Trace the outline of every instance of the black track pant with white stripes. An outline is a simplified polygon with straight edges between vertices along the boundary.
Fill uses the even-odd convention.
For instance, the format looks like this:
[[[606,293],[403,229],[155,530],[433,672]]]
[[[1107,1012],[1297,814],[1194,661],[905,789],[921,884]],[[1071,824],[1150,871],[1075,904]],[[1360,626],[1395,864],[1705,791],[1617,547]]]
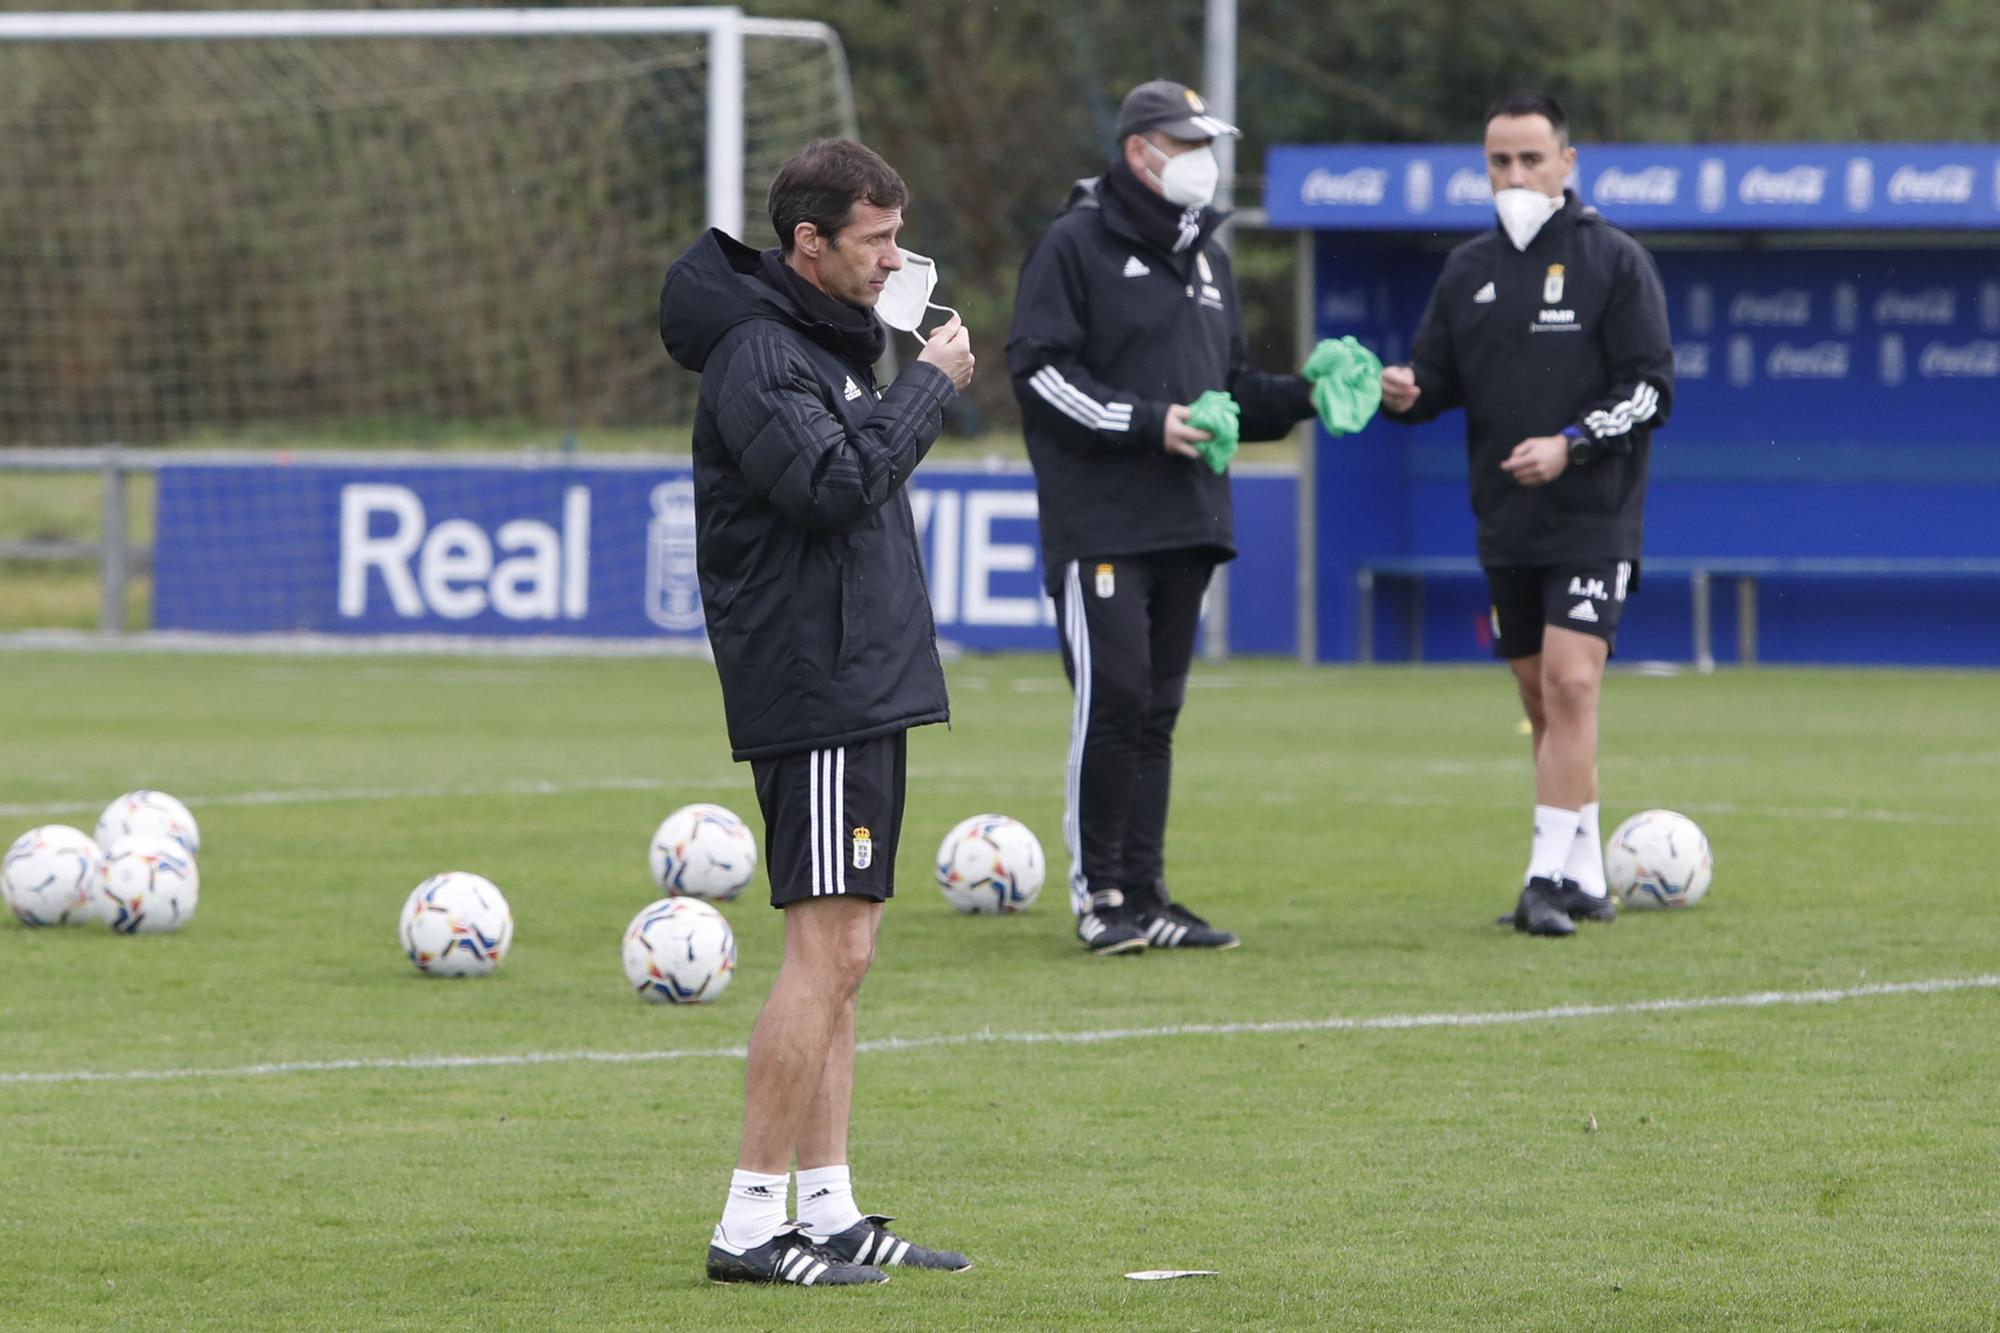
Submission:
[[[1202,601],[1216,561],[1205,549],[1070,561],[1064,568],[1056,599],[1065,670],[1075,694],[1066,774],[1064,836],[1071,863],[1071,906],[1079,916],[1089,909],[1092,893],[1119,888],[1133,905],[1158,904],[1171,780],[1173,732],[1184,700]]]

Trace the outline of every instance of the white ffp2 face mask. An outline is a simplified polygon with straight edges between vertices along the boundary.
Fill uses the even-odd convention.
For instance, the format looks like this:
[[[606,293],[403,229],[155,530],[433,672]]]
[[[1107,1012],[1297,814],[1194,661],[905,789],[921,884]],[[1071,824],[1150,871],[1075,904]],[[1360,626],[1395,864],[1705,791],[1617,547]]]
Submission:
[[[1523,188],[1507,188],[1494,193],[1494,205],[1502,227],[1518,251],[1524,251],[1550,217],[1563,207],[1563,197],[1552,197],[1535,190]]]
[[[901,249],[903,267],[889,275],[875,306],[876,315],[890,328],[911,333],[928,343],[919,329],[927,309],[938,309],[954,317],[959,313],[949,307],[933,304],[930,300],[938,280],[937,265],[929,258]]]
[[[1172,203],[1182,207],[1205,207],[1212,202],[1219,182],[1220,168],[1211,146],[1206,144],[1171,157],[1148,141],[1145,145],[1151,153],[1165,160],[1165,164],[1154,176],[1161,186],[1163,197]]]

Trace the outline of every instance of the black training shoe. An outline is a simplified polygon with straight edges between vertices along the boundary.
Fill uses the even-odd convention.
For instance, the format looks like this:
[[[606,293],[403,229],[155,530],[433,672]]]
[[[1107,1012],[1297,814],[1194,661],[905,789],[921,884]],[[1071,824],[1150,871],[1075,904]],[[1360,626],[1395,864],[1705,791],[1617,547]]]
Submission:
[[[1519,897],[1514,917],[1514,929],[1534,935],[1552,937],[1570,936],[1575,932],[1575,923],[1563,909],[1564,896],[1562,888],[1556,881],[1546,877],[1530,878]]]
[[[1117,912],[1092,910],[1078,919],[1077,936],[1092,954],[1105,956],[1144,951],[1148,944],[1148,938],[1135,920]]]
[[[723,1245],[719,1226],[708,1251],[706,1269],[709,1280],[720,1283],[743,1282],[810,1286],[857,1285],[888,1282],[890,1276],[879,1268],[839,1257],[818,1243],[797,1222],[789,1223],[765,1244],[739,1252]]]
[[[1587,921],[1605,923],[1614,923],[1618,916],[1617,906],[1609,895],[1600,896],[1588,894],[1577,881],[1565,877],[1561,883],[1561,906],[1564,912],[1577,922]]]
[[[844,1231],[822,1238],[818,1242],[823,1251],[849,1263],[873,1265],[878,1268],[898,1266],[956,1272],[965,1271],[973,1265],[966,1255],[955,1251],[931,1249],[899,1238],[885,1228],[891,1217],[880,1215],[864,1215],[862,1219]]]
[[[1149,944],[1156,948],[1190,948],[1229,949],[1240,945],[1240,938],[1232,932],[1217,928],[1179,903],[1170,902],[1141,918],[1141,927]]]

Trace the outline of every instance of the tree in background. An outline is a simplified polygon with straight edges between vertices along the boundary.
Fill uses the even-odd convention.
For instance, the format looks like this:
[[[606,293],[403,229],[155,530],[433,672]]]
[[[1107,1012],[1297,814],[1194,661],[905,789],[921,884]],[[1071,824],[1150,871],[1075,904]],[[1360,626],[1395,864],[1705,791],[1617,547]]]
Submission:
[[[2000,138],[2000,21],[1990,0],[1362,0],[1248,0],[1240,6],[1237,117],[1246,134],[1237,151],[1238,203],[1261,203],[1263,155],[1273,143],[1473,141],[1490,97],[1513,86],[1547,86],[1565,100],[1585,141],[1987,140]],[[1203,6],[1199,0],[1101,0],[1086,6],[1046,0],[971,5],[944,0],[776,1],[758,12],[831,21],[847,42],[863,131],[913,182],[908,244],[939,258],[952,296],[990,359],[1009,322],[1014,275],[1026,246],[1061,205],[1072,179],[1097,172],[1109,155],[1117,99],[1135,82],[1161,76],[1201,85]],[[1239,270],[1256,357],[1293,353],[1289,239],[1238,232]],[[979,415],[960,426],[1012,429],[1015,413],[1003,377],[983,376],[973,388]]]
[[[1261,202],[1263,156],[1272,143],[1475,140],[1485,102],[1509,87],[1546,86],[1565,100],[1585,141],[2000,140],[2000,23],[1992,0],[1278,0],[1244,0],[1239,12],[1238,203]],[[1096,174],[1109,156],[1116,103],[1129,86],[1155,76],[1201,84],[1202,0],[987,0],[750,0],[751,13],[828,21],[847,43],[863,136],[896,164],[913,186],[906,243],[940,260],[943,298],[962,311],[989,366],[998,364],[1019,261],[1079,176]],[[1238,231],[1238,272],[1256,361],[1273,365],[1293,356],[1290,239]],[[642,390],[658,351],[647,342],[646,291],[635,292],[625,366],[575,412],[581,425],[658,425],[659,404]],[[1004,374],[981,375],[954,425],[963,432],[1012,431],[1016,414]],[[440,328],[429,346],[440,376],[468,358],[454,343],[483,336],[478,320]],[[259,4],[172,4],[133,0],[37,0],[44,9],[247,9]],[[169,265],[155,289],[129,292],[134,310],[184,300]],[[616,234],[629,200],[610,197],[596,234]],[[468,7],[437,0],[387,0],[370,8]],[[162,362],[202,354],[199,347],[160,348]],[[226,293],[229,284],[216,274],[201,290]],[[299,275],[301,302],[311,300],[310,275]],[[306,9],[365,7],[305,0]]]

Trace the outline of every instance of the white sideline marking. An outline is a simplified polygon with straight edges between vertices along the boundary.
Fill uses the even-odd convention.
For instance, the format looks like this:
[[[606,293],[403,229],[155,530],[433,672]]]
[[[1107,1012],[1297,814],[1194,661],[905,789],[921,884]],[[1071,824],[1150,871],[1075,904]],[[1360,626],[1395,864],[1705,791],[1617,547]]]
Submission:
[[[698,639],[654,637],[612,638],[569,636],[476,637],[457,635],[345,635],[298,633],[256,633],[232,634],[150,630],[110,637],[93,631],[48,629],[0,633],[0,652],[83,652],[103,654],[189,654],[235,656],[256,655],[322,657],[393,656],[543,658],[709,657],[711,648],[705,635]]]
[[[367,787],[246,791],[228,794],[187,796],[184,800],[190,807],[255,806],[331,802],[526,795],[531,796],[561,795],[602,791],[650,791],[727,785],[740,775],[712,774],[696,775],[671,783],[657,778],[612,778],[557,781],[531,779],[483,785],[443,785],[420,787]],[[0,805],[0,816],[52,815],[99,808],[97,801],[54,801]]]
[[[2000,989],[2000,973],[1790,992],[1768,991],[1721,997],[1680,997],[1615,1004],[1576,1004],[1529,1010],[1387,1015],[1365,1018],[1336,1017],[1221,1024],[1191,1024],[1068,1032],[996,1032],[992,1030],[914,1038],[881,1038],[856,1043],[862,1053],[904,1052],[967,1045],[1084,1045],[1175,1037],[1487,1027],[1573,1019],[1720,1009],[1750,1009],[1789,1005],[1827,1004],[1876,997]],[[198,1080],[366,1070],[424,1071],[586,1063],[627,1064],[693,1059],[745,1059],[745,1046],[622,1052],[587,1050],[463,1056],[447,1055],[280,1062],[229,1067],[112,1071],[0,1072],[0,1085]]]
[[[721,771],[688,775],[674,782],[644,777],[560,781],[527,779],[497,784],[259,790],[182,798],[191,806],[260,806],[330,802],[509,796],[549,796],[604,791],[659,791],[724,787],[740,782],[741,772]],[[1727,802],[1693,802],[1676,806],[1683,814],[1719,816],[1757,816],[1783,819],[1916,825],[1961,826],[1987,822],[1983,817],[1850,806],[1798,807],[1743,805]],[[920,765],[912,767],[911,776],[934,786],[974,784],[989,798],[1047,795],[1046,783],[995,783],[984,773]],[[1433,808],[1498,804],[1492,801],[1474,802],[1451,796],[1381,792],[1315,793],[1312,799],[1346,805]],[[57,815],[101,809],[95,799],[0,804],[0,817]],[[1299,795],[1269,791],[1258,798],[1265,804],[1295,804]],[[1197,793],[1183,799],[1203,799]]]

